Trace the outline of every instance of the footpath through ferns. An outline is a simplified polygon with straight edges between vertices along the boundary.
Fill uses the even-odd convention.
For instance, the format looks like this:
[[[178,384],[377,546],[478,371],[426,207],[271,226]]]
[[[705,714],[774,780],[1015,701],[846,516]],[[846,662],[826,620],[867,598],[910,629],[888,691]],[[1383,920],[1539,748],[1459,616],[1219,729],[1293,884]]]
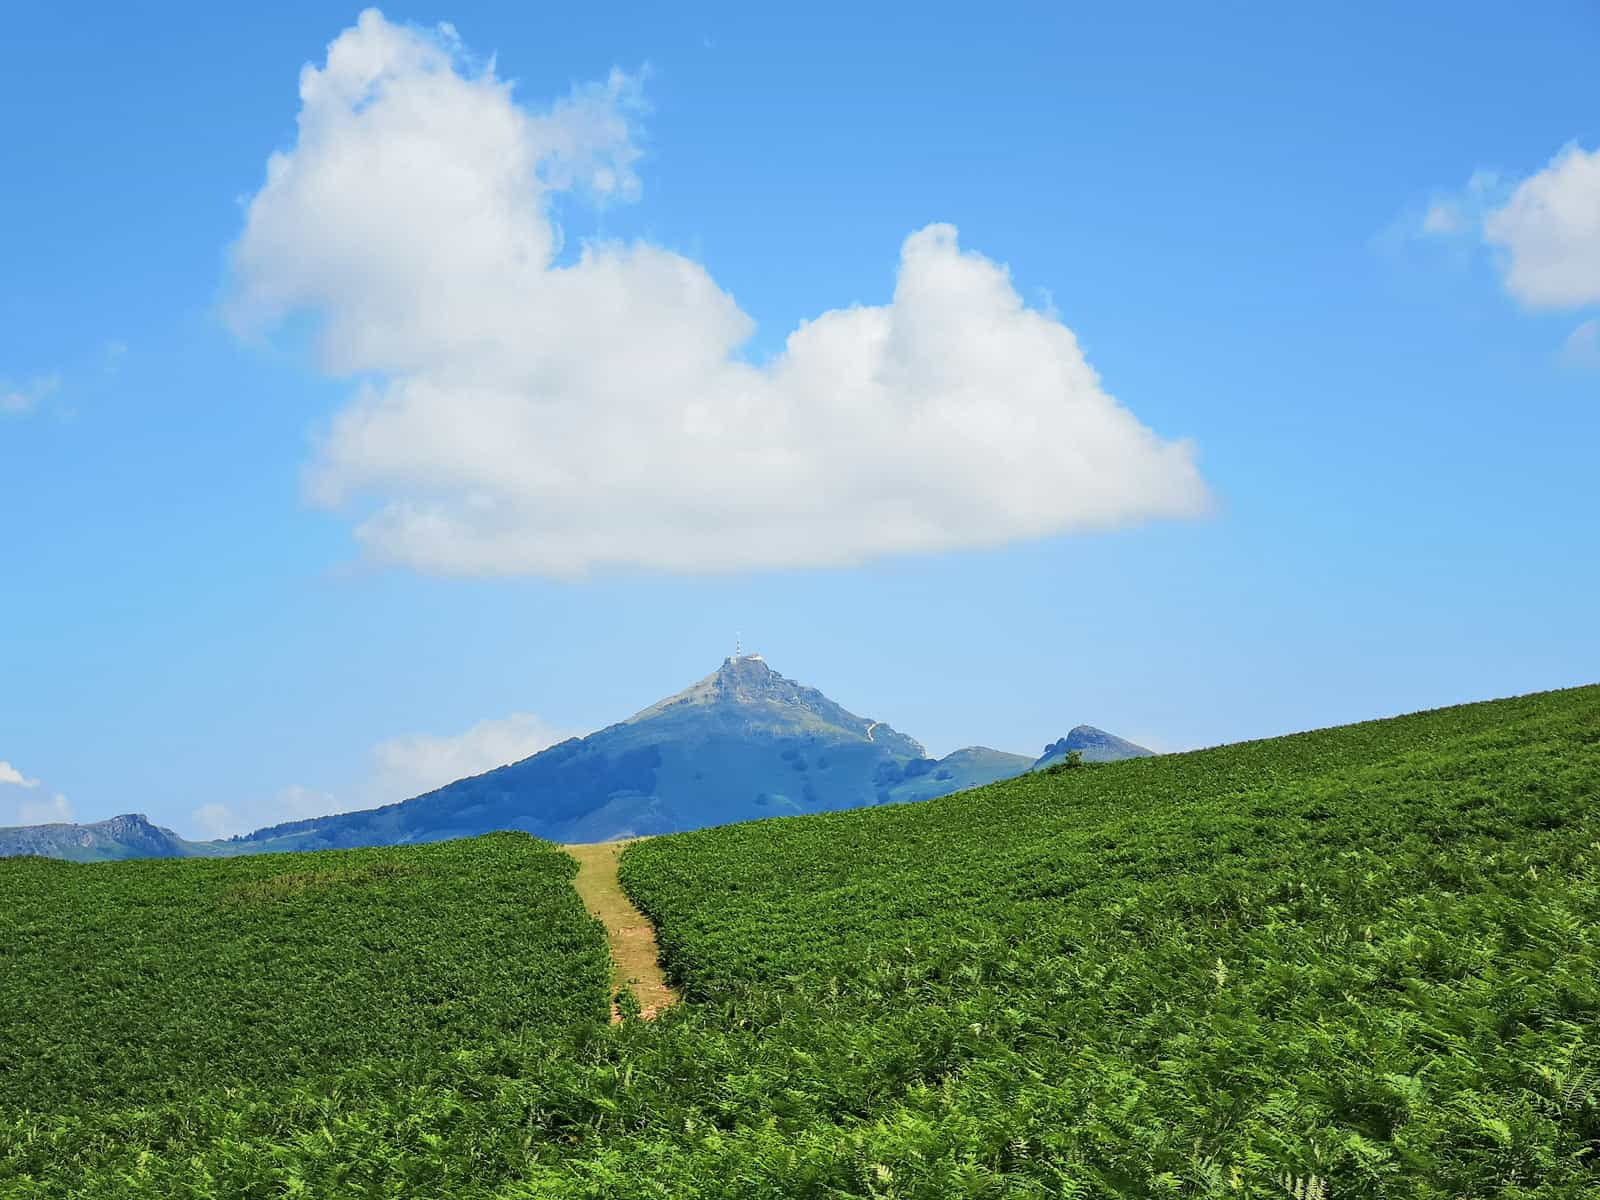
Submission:
[[[618,861],[627,841],[569,845],[563,848],[579,863],[574,885],[592,916],[604,923],[613,963],[612,1022],[617,1023],[635,1012],[641,1019],[650,1020],[679,999],[659,966],[656,934],[650,922],[623,891],[618,878]]]

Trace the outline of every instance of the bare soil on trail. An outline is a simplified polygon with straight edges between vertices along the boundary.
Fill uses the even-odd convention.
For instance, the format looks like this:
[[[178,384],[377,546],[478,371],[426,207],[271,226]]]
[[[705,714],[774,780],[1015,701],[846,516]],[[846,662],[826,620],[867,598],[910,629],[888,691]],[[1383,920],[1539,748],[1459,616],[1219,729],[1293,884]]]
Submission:
[[[618,878],[618,860],[627,841],[571,845],[562,847],[580,864],[574,885],[590,912],[605,924],[613,965],[612,990],[628,985],[638,998],[642,1019],[653,1019],[660,1011],[678,1002],[678,994],[668,985],[658,962],[658,947],[653,926],[622,890]],[[621,1022],[621,1015],[613,1001],[612,1023]]]

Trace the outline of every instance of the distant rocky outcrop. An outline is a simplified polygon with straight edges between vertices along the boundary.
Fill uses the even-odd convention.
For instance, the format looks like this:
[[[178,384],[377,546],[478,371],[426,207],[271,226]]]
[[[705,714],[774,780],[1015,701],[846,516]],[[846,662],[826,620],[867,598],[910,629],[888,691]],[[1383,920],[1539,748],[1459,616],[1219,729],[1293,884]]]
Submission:
[[[1046,746],[1042,755],[1032,765],[1031,770],[1039,770],[1062,761],[1073,751],[1080,752],[1083,762],[1098,763],[1153,756],[1156,752],[1092,726],[1080,725],[1071,730],[1066,736]]]
[[[169,829],[154,825],[142,814],[125,814],[97,822],[83,824],[61,823],[15,827],[0,827],[0,856],[34,855],[78,861],[92,861],[152,857],[187,857],[215,853],[207,843],[188,842]]]

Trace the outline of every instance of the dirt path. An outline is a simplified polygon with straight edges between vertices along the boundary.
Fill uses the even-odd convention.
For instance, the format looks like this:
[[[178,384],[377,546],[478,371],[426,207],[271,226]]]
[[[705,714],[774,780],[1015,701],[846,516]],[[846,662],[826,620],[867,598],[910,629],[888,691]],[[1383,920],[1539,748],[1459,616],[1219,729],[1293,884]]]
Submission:
[[[661,1010],[677,1002],[678,996],[668,985],[657,961],[658,949],[653,927],[623,892],[618,879],[618,860],[627,841],[572,845],[563,847],[580,865],[574,885],[590,912],[604,923],[614,964],[612,987],[631,986],[640,1003],[642,1019],[653,1019]],[[621,1021],[620,1014],[613,1003],[612,1021]]]

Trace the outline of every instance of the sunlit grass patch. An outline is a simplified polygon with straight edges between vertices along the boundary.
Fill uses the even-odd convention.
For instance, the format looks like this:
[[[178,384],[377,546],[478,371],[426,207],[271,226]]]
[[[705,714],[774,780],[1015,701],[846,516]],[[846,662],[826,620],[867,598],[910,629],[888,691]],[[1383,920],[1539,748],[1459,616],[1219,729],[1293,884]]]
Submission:
[[[225,891],[220,898],[225,903],[263,903],[300,897],[308,892],[339,888],[355,889],[414,874],[420,869],[416,864],[396,862],[379,862],[358,866],[319,870],[285,872],[246,882]]]

